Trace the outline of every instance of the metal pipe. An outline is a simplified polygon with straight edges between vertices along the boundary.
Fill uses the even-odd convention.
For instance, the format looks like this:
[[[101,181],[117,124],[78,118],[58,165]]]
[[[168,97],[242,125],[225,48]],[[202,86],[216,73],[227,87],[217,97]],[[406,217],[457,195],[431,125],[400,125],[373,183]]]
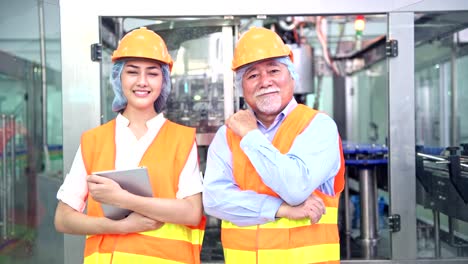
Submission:
[[[376,210],[376,191],[374,188],[374,179],[372,174],[372,170],[368,169],[359,169],[360,187],[360,192],[361,200],[360,198],[361,208],[361,238],[366,239],[377,239]]]
[[[441,257],[441,253],[440,236],[440,216],[439,211],[435,210],[433,210],[434,222],[434,250],[435,258],[438,259]]]
[[[378,238],[377,225],[377,214],[376,189],[375,178],[373,177],[372,170],[368,168],[362,168],[359,170],[360,190],[360,200],[361,210],[360,229],[361,233],[360,238],[362,243],[363,255],[364,258],[369,259],[376,255],[376,243]]]
[[[417,155],[425,158],[431,159],[437,161],[449,161],[445,159],[440,157],[427,154],[421,153],[417,153]]]
[[[450,125],[451,129],[450,140],[451,146],[459,146],[459,134],[458,111],[458,97],[457,80],[456,82],[457,74],[457,64],[456,60],[457,52],[457,44],[454,38],[451,51],[451,78],[450,83],[451,87],[450,108],[451,113],[450,114]]]
[[[375,167],[371,172],[371,176],[373,180],[373,185],[370,187],[374,190],[374,197],[375,201],[374,204],[375,208],[374,212],[375,216],[375,223],[376,237],[378,240],[380,226],[379,221],[380,221],[379,210],[379,201],[378,197],[377,180],[377,167]]]
[[[451,163],[448,160],[440,157],[427,154],[421,153],[417,153],[417,155],[425,158],[440,162],[447,163]],[[465,164],[461,163],[460,166],[463,167],[468,168],[468,164]]]
[[[5,114],[1,114],[2,129],[2,155],[2,184],[1,191],[2,197],[1,201],[2,205],[2,229],[1,236],[3,239],[7,239],[7,231],[8,227],[7,212],[8,211],[7,204],[7,197],[6,193],[7,187],[7,174],[6,151],[6,118]]]
[[[10,219],[12,224],[10,233],[13,237],[15,234],[15,224],[16,220],[15,213],[14,207],[15,209],[15,201],[16,173],[16,121],[16,117],[13,115],[10,116],[13,138],[12,137],[11,147],[11,173],[10,175],[11,187],[10,191],[11,195],[10,203],[11,202],[11,217]]]
[[[12,152],[11,145],[13,144],[9,144],[10,139],[14,139],[13,126],[10,116],[6,116],[6,127],[4,127],[4,130],[6,130],[8,135],[8,137],[6,140],[5,150],[7,150],[3,153],[5,157],[6,155],[6,172],[7,170],[6,179],[6,198],[5,196],[7,207],[7,221],[8,223],[12,223],[11,219],[11,215],[13,211],[13,207],[11,203],[11,189],[14,187],[13,184],[11,176],[12,168],[11,170],[11,165],[12,159],[11,161]],[[11,234],[12,225],[9,224],[7,227],[7,234]]]
[[[38,0],[38,7],[39,27],[40,47],[41,69],[41,84],[42,92],[41,96],[42,102],[42,140],[44,156],[45,167],[45,171],[50,171],[50,158],[48,149],[47,134],[47,74],[46,61],[45,32],[44,9],[44,0]]]

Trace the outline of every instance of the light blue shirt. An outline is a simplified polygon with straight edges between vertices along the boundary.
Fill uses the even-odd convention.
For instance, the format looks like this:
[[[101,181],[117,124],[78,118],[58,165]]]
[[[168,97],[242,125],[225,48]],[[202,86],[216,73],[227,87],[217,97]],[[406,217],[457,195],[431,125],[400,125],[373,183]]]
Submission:
[[[260,224],[275,220],[276,213],[283,201],[292,206],[299,205],[307,199],[314,190],[318,189],[328,195],[334,195],[334,177],[340,169],[339,137],[336,124],[330,117],[323,113],[318,113],[312,121],[301,134],[296,137],[288,153],[282,154],[271,143],[278,129],[286,117],[297,105],[296,99],[292,99],[285,109],[279,114],[271,126],[267,128],[257,120],[258,129],[251,131],[241,139],[240,146],[266,185],[278,194],[280,198],[264,194],[260,194],[250,190],[241,190],[234,180],[232,169],[232,153],[227,143],[226,134],[226,126],[222,126],[218,131],[208,149],[207,162],[204,180],[203,202],[206,213],[220,219],[229,221],[239,226],[246,226]]]

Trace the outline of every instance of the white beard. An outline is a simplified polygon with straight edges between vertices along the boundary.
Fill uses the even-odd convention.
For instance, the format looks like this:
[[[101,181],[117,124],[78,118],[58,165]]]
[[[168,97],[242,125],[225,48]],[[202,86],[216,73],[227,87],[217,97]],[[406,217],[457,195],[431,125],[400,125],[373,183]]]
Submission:
[[[279,94],[271,94],[273,95],[268,95],[258,99],[257,98],[256,105],[260,112],[264,113],[265,114],[273,114],[277,113],[280,109],[281,105],[281,98]]]
[[[255,93],[254,96],[256,99],[256,103],[255,103],[260,112],[264,113],[265,114],[273,114],[278,113],[276,112],[280,110],[281,104],[281,97],[279,93],[270,93],[272,92],[279,92],[280,90],[279,88],[271,87],[269,88],[260,90]],[[262,96],[263,94],[267,94],[267,95]]]

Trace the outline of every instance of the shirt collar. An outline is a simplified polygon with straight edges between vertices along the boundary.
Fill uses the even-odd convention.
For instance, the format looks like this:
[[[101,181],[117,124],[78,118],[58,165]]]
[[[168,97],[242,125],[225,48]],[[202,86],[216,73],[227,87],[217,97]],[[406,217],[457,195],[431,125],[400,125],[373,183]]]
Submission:
[[[278,114],[273,122],[270,126],[270,128],[272,128],[276,127],[278,123],[281,123],[284,119],[298,104],[294,97],[293,97],[286,107]],[[257,119],[257,122],[265,129],[267,128]]]
[[[146,122],[148,129],[152,129],[154,128],[159,127],[163,124],[166,119],[164,117],[163,113],[160,113],[154,117]],[[116,125],[120,127],[121,126],[128,127],[128,126],[130,122],[128,119],[121,114],[119,113],[116,118]]]

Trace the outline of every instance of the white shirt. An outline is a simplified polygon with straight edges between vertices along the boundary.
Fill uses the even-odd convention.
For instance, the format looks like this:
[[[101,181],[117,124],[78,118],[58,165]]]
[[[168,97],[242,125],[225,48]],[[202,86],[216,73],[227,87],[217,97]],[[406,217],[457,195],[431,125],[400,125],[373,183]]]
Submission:
[[[115,169],[128,169],[138,167],[141,159],[147,149],[153,141],[162,126],[166,120],[161,112],[159,115],[146,122],[149,131],[138,140],[128,126],[130,121],[120,114],[116,117],[116,133],[115,137],[116,145],[116,152]],[[87,174],[81,152],[81,145],[77,151],[71,168],[64,181],[57,193],[57,198],[78,211],[83,212],[86,206],[86,202],[88,193],[88,189],[86,180]],[[202,192],[203,188],[201,176],[198,161],[197,146],[195,142],[186,163],[179,177],[179,183],[176,198],[181,199]]]

